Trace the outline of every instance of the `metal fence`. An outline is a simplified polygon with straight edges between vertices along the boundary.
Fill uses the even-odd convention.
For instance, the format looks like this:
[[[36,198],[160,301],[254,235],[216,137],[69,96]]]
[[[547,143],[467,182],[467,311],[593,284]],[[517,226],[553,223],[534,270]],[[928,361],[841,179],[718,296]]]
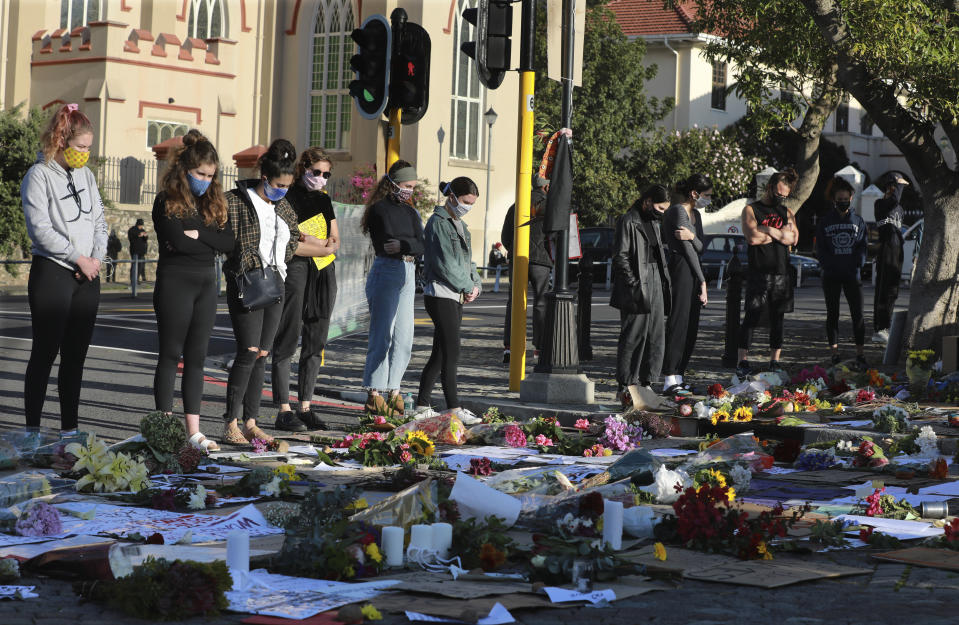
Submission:
[[[156,160],[148,159],[141,159],[131,156],[125,157],[105,157],[98,160],[96,171],[97,182],[101,196],[105,199],[116,203],[133,204],[152,204],[158,189],[158,164]],[[233,189],[238,176],[237,167],[220,165],[220,179],[224,190]]]

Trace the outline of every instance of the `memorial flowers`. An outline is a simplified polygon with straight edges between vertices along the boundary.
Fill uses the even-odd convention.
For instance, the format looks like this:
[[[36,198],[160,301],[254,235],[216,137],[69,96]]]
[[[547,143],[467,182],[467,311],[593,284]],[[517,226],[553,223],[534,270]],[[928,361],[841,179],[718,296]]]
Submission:
[[[26,507],[17,520],[15,526],[16,533],[21,536],[31,536],[35,537],[56,535],[62,533],[63,529],[59,511],[48,503],[41,501],[35,501]]]
[[[81,492],[113,492],[127,490],[136,493],[151,485],[148,476],[148,469],[142,461],[132,458],[124,452],[109,451],[104,443],[91,434],[85,446],[75,442],[67,445],[66,450],[78,459],[71,470],[84,474],[76,483],[76,491]]]
[[[874,443],[870,437],[863,437],[863,440],[856,451],[852,463],[854,467],[866,467],[875,468],[883,466],[890,463],[882,448]]]
[[[520,448],[527,446],[527,439],[525,434],[519,426],[511,424],[506,426],[504,429],[505,442],[509,447]]]
[[[877,431],[888,433],[899,433],[909,430],[908,413],[905,409],[891,404],[875,409],[872,414],[872,419],[874,427]]]
[[[613,416],[609,416],[604,421],[605,428],[602,434],[598,438],[598,443],[608,448],[618,451],[626,451],[640,445],[643,431],[640,427],[627,423],[619,417]]]

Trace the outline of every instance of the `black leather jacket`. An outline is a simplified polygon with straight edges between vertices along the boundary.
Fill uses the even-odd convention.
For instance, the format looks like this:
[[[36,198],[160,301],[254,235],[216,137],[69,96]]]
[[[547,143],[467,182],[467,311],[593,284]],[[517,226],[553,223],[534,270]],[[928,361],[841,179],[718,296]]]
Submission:
[[[652,287],[657,279],[662,287],[664,313],[668,315],[671,301],[670,290],[670,278],[665,257],[664,246],[661,242],[657,249],[649,245],[646,231],[643,225],[643,218],[637,208],[632,208],[617,221],[612,257],[614,282],[610,305],[628,314],[642,314],[651,312],[650,296],[655,292]],[[654,230],[660,233],[660,222],[653,222]],[[654,254],[654,248],[659,250],[658,260]]]

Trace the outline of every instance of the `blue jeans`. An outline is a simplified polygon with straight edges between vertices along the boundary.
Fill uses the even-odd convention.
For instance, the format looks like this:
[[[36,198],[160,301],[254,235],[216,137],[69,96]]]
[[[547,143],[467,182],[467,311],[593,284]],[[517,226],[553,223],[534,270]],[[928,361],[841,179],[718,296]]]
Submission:
[[[375,259],[366,283],[366,293],[370,315],[370,324],[367,355],[362,385],[368,389],[383,390],[398,390],[411,356],[414,324],[415,272],[415,263],[379,256]]]

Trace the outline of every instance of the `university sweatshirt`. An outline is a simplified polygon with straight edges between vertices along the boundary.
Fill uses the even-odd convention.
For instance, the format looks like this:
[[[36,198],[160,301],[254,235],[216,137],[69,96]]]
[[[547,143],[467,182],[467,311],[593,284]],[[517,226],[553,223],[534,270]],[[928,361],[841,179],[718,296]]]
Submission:
[[[102,202],[93,173],[86,167],[70,170],[74,189],[70,189],[67,171],[54,160],[45,163],[41,159],[29,169],[21,184],[21,197],[28,233],[32,242],[32,253],[50,259],[64,267],[72,270],[76,269],[76,261],[81,256],[88,256],[102,261],[106,254],[108,228],[105,220]]]
[[[860,270],[866,261],[867,242],[865,221],[851,209],[843,217],[834,209],[830,209],[823,216],[818,223],[816,242],[817,254],[824,278],[839,280],[860,279]]]

